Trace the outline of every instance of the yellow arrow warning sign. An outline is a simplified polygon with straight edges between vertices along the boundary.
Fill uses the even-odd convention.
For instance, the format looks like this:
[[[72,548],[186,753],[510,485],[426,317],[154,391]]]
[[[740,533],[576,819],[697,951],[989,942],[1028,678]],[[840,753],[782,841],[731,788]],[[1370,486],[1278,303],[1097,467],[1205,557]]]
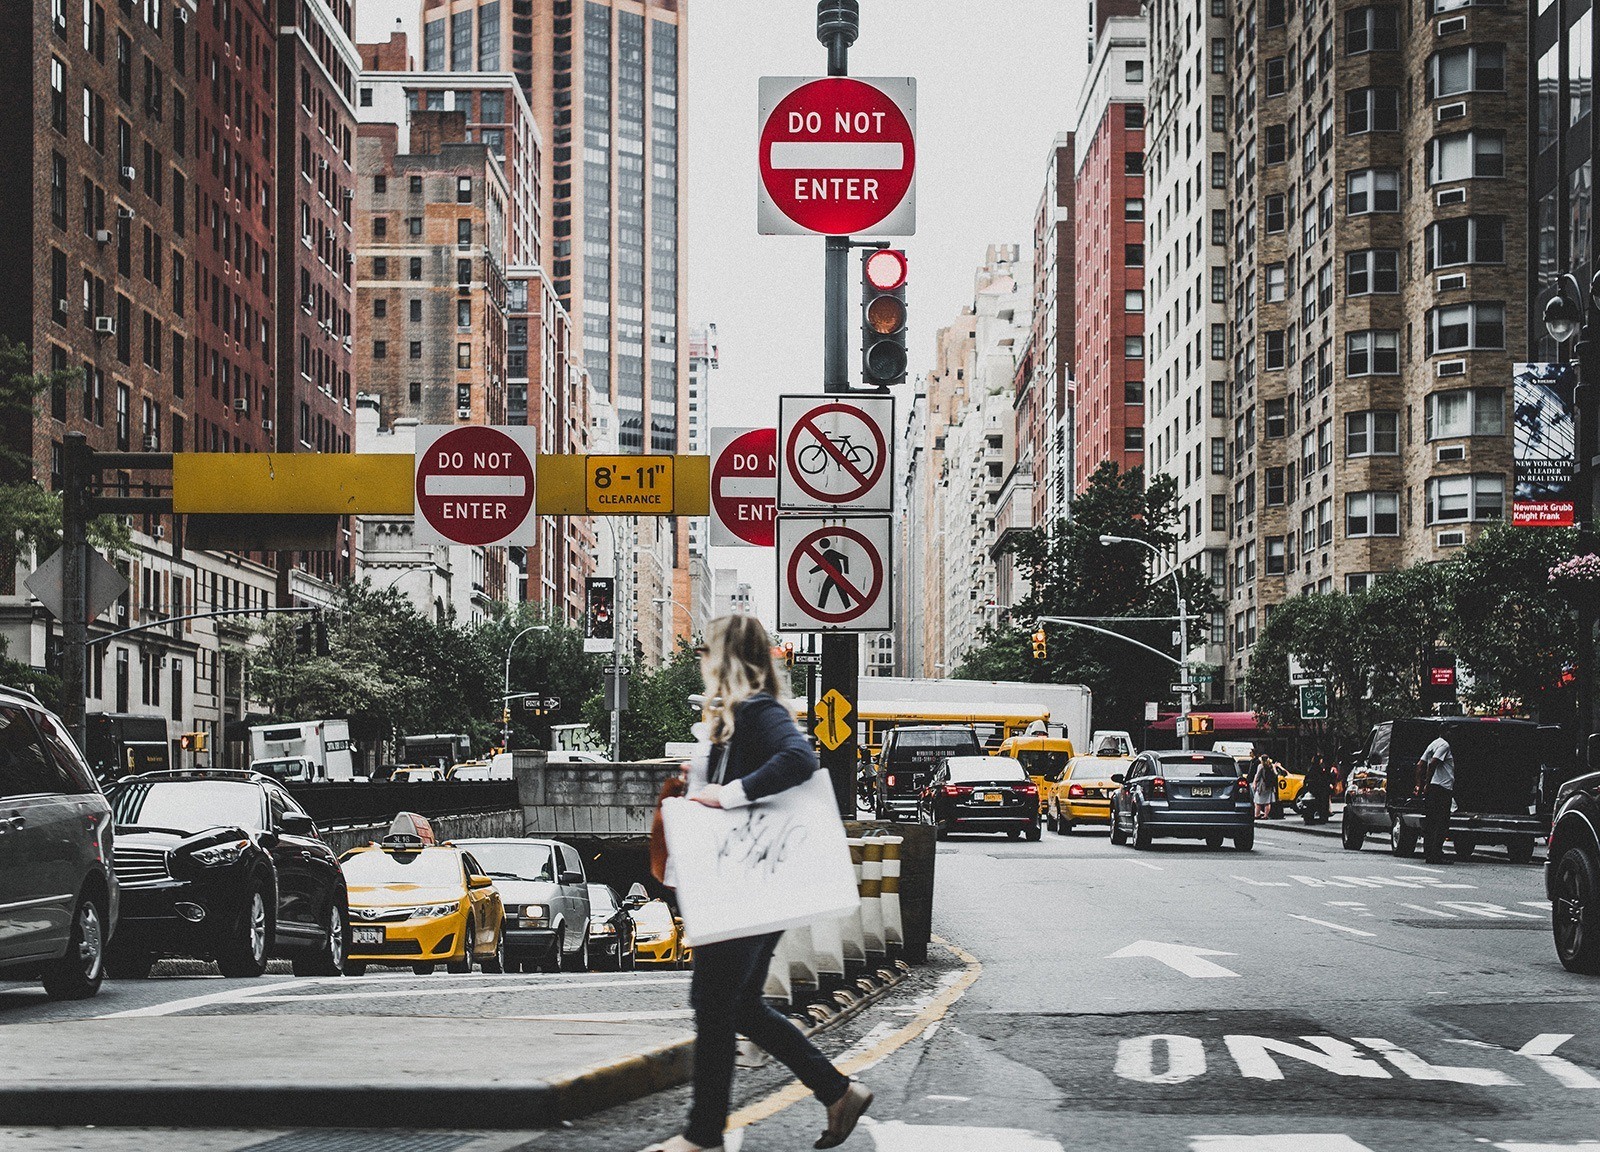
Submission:
[[[835,750],[847,740],[852,730],[846,719],[853,710],[848,700],[836,689],[831,689],[817,701],[815,713],[819,721],[813,730],[825,749]]]

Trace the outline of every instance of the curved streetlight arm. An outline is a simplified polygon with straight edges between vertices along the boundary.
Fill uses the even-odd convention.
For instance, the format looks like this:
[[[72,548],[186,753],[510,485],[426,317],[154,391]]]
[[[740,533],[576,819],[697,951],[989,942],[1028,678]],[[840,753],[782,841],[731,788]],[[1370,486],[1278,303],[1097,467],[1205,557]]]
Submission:
[[[1167,574],[1171,576],[1174,586],[1179,622],[1179,629],[1176,639],[1178,659],[1173,662],[1178,666],[1181,689],[1179,726],[1181,734],[1181,747],[1186,750],[1190,747],[1188,721],[1191,700],[1189,670],[1186,656],[1188,643],[1187,608],[1179,576],[1180,567],[1175,565]],[[1103,545],[1126,543],[1138,544],[1147,550],[1158,560],[1163,559],[1162,554],[1154,545],[1142,539],[1108,534],[1101,534],[1098,541]]]
[[[502,747],[508,745],[510,736],[509,705],[510,690],[509,685],[511,658],[516,644],[523,636],[536,631],[550,631],[550,625],[533,625],[523,629],[514,636],[508,645],[504,665],[503,698]]]
[[[1057,624],[1077,628],[1118,639],[1138,647],[1178,667],[1183,668],[1182,662],[1173,656],[1140,641],[1108,629],[1088,624],[1076,619],[1063,617],[1040,616],[1035,618],[1037,624]]]

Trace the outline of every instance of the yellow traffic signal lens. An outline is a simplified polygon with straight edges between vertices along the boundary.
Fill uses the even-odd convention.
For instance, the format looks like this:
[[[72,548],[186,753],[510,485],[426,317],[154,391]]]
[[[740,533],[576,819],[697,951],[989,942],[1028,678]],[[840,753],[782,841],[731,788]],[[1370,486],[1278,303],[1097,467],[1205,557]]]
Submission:
[[[881,335],[892,335],[905,326],[906,310],[904,303],[892,296],[879,296],[871,302],[867,309],[867,322],[872,331]]]

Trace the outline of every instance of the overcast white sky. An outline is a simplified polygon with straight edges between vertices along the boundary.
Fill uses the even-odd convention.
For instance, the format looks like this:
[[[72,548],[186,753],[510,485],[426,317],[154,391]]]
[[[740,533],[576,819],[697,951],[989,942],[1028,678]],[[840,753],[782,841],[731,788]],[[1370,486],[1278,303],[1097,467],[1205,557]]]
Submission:
[[[1050,145],[1056,133],[1068,130],[1086,67],[1089,0],[861,0],[861,36],[850,52],[850,72],[860,76],[914,76],[918,83],[917,235],[900,240],[910,262],[908,345],[913,375],[931,366],[936,329],[952,322],[972,297],[973,275],[989,243],[1031,244],[1033,214],[1042,194]],[[761,75],[822,75],[827,57],[815,34],[816,0],[689,0],[688,154],[689,312],[692,323],[717,323],[721,360],[710,394],[711,426],[773,426],[779,393],[821,391],[823,239],[806,237],[763,237],[756,234],[758,80]],[[714,567],[738,567],[754,586],[758,613],[770,622],[776,608],[771,552],[757,549],[714,549]],[[859,267],[852,261],[849,290],[854,308]]]

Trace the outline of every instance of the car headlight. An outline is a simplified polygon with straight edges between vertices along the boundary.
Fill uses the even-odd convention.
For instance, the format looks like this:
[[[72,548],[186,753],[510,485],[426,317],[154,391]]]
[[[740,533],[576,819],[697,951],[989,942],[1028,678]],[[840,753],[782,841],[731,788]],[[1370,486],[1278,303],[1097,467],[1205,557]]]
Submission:
[[[521,921],[524,925],[533,926],[541,925],[545,922],[547,914],[546,906],[534,904],[524,905],[521,911]]]
[[[376,910],[388,917],[402,917],[406,919],[426,919],[442,917],[454,914],[459,910],[459,902],[409,907],[400,907]]]
[[[616,926],[608,922],[595,925],[594,928],[595,932],[600,935],[616,935],[617,931]]]
[[[246,838],[235,842],[215,845],[193,852],[190,857],[198,864],[209,867],[230,865],[237,862],[250,843]]]

